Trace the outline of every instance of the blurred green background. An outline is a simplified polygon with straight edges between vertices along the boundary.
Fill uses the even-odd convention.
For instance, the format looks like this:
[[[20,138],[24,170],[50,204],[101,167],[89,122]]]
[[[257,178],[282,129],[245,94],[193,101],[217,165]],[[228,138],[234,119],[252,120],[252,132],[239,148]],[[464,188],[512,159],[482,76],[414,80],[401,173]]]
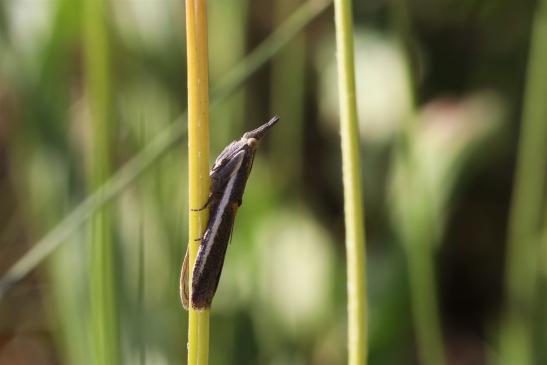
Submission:
[[[436,364],[436,353],[448,364],[547,364],[547,235],[544,222],[547,80],[547,7],[544,2],[508,0],[411,0],[373,1],[354,1],[356,72],[366,216],[369,311],[369,364]],[[112,284],[114,312],[107,324],[120,364],[177,364],[186,362],[186,313],[179,304],[179,273],[187,241],[187,148],[181,115],[187,109],[184,0],[111,0],[97,13],[89,0],[1,0],[0,5],[0,272],[3,276],[14,263],[128,161],[145,166],[146,148],[153,140],[162,152],[108,204],[104,217],[114,271],[104,270],[92,258],[97,237],[90,223],[64,222],[74,233],[50,240],[61,244],[38,267],[3,293],[0,303],[0,364],[96,364],[93,276],[105,274]],[[332,6],[312,0],[303,29],[278,51],[273,41],[263,47],[266,63],[255,71],[241,60],[271,35],[281,40],[286,22],[302,14],[301,1],[209,1],[209,49],[212,101],[225,97],[211,110],[211,158],[227,144],[276,114],[282,118],[260,147],[236,223],[211,315],[210,364],[342,364],[346,362],[346,301],[343,211]],[[250,76],[238,83],[231,70],[237,67]],[[107,128],[103,131],[92,121],[100,112]],[[530,149],[521,130],[529,119]],[[515,186],[515,173],[521,169],[521,183]],[[173,142],[157,143],[162,134]]]

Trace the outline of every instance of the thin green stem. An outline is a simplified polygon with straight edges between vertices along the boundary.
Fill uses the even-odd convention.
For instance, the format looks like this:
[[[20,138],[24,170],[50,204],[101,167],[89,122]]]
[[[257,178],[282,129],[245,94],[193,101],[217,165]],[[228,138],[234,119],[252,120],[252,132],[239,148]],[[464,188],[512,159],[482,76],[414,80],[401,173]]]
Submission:
[[[84,31],[86,83],[93,136],[91,146],[90,186],[93,191],[105,182],[111,173],[110,160],[110,147],[112,143],[112,111],[108,41],[106,0],[85,0],[84,5]],[[121,362],[120,348],[119,344],[116,300],[114,250],[112,215],[110,209],[104,208],[96,212],[92,220],[90,270],[90,290],[91,306],[90,319],[92,335],[92,345],[96,363],[108,365],[115,365]]]
[[[277,127],[279,132],[272,136],[272,145],[284,145],[284,149],[274,149],[272,162],[277,169],[282,168],[284,172],[276,177],[276,184],[281,191],[287,191],[292,182],[302,178],[296,174],[303,171],[301,146],[303,145],[303,126],[305,110],[306,61],[306,34],[302,33],[290,42],[284,50],[278,53],[272,61],[271,76],[270,108],[274,114],[280,115],[291,123],[281,124]],[[278,24],[297,8],[301,1],[287,0],[278,0],[274,2],[273,21]],[[285,158],[292,155],[290,159]]]
[[[249,75],[253,73],[267,61],[280,51],[290,41],[308,24],[326,9],[332,2],[332,0],[308,0],[307,2],[298,7],[290,17],[273,32],[273,34],[264,41],[249,55],[241,62],[228,74],[223,79],[219,81],[212,93],[213,98],[220,97],[225,97],[226,93],[232,94],[232,88],[236,88],[242,83],[246,81]]]
[[[518,154],[508,233],[506,286],[507,292],[507,311],[501,337],[502,342],[500,359],[503,364],[520,364],[524,365],[533,363],[532,335],[534,323],[533,314],[537,296],[537,282],[539,271],[539,259],[541,251],[541,234],[543,194],[546,182],[547,150],[547,104],[544,99],[547,94],[547,73],[545,67],[547,63],[547,0],[539,1],[535,17],[532,34],[522,126]]]
[[[146,347],[145,340],[146,336],[145,313],[145,254],[146,220],[146,215],[145,210],[139,210],[139,217],[138,251],[137,274],[137,315],[136,320],[138,328],[137,340],[138,346],[138,361],[139,365],[144,365],[146,362]],[[146,140],[146,128],[145,123],[141,121],[139,134],[140,140],[139,142],[144,144]],[[145,195],[147,193],[148,187],[144,178],[141,182],[140,187]]]
[[[207,200],[209,192],[209,102],[208,77],[208,53],[207,4],[206,0],[186,0],[187,69],[188,79],[188,166],[189,205],[192,209],[203,206]],[[188,365],[204,365],[208,364],[209,334],[209,310],[195,311],[190,304],[188,311]],[[197,211],[189,210],[189,227],[188,252],[190,300],[192,296],[192,276],[199,245],[195,238],[203,236],[209,213],[207,208]]]
[[[429,233],[433,228],[427,223],[416,221],[416,227],[413,228],[413,237],[407,237],[408,241],[407,257],[412,306],[412,311],[416,333],[419,356],[421,362],[425,365],[440,365],[445,364],[442,337],[437,304],[437,292],[435,280],[435,273],[433,253],[434,240]]]
[[[424,200],[411,205],[416,208],[406,214],[413,215],[414,222],[410,231],[406,231],[403,235],[406,242],[406,254],[412,306],[412,312],[418,351],[421,362],[425,365],[445,365],[444,348],[440,323],[436,285],[434,250],[437,245],[436,238],[431,235],[424,235],[425,232],[431,232],[436,228],[431,221],[417,218],[424,214],[423,208]],[[399,44],[405,59],[408,93],[411,98],[410,110],[404,121],[399,147],[406,159],[410,178],[407,184],[413,184],[415,193],[421,189],[423,183],[420,179],[424,173],[420,168],[415,156],[415,142],[418,118],[416,109],[417,95],[416,68],[416,47],[413,35],[414,34],[407,0],[397,0],[392,2],[392,14]],[[425,191],[424,198],[428,197]]]
[[[406,233],[406,255],[407,259],[413,320],[416,333],[416,341],[421,362],[426,365],[440,365],[445,364],[445,357],[436,286],[435,258],[435,248],[437,244],[437,238],[427,232],[435,231],[437,223],[421,217],[424,213],[423,208],[425,204],[423,200],[412,205],[416,208],[406,214],[414,216],[415,223],[410,231]],[[410,172],[408,176],[415,181],[407,183],[414,185],[414,191],[420,191],[423,187],[423,173],[415,156],[417,125],[417,107],[416,52],[412,26],[407,1],[403,0],[398,0],[392,3],[393,15],[400,47],[405,57],[408,91],[411,98],[411,108],[404,122],[400,147],[405,155]],[[423,192],[424,199],[428,198],[428,192]],[[443,200],[439,196],[435,199]]]
[[[441,223],[439,215],[432,212],[433,206],[444,198],[438,194],[431,198],[431,188],[423,166],[420,162],[420,157],[417,153],[417,139],[416,130],[408,122],[403,132],[404,142],[399,146],[405,178],[405,194],[400,196],[398,202],[403,206],[399,224],[400,234],[405,246],[408,269],[408,278],[410,286],[410,296],[412,307],[413,322],[416,335],[416,344],[420,362],[425,365],[445,365],[445,359],[436,286],[435,261],[435,249],[438,245],[438,237],[435,233]],[[444,188],[450,189],[449,185]]]
[[[346,236],[347,277],[348,303],[348,364],[352,365],[367,364],[367,343],[366,324],[367,318],[366,289],[365,244],[363,202],[361,190],[358,126],[355,88],[353,30],[351,4],[351,0],[335,0],[335,13],[339,96],[343,175],[344,201]]]

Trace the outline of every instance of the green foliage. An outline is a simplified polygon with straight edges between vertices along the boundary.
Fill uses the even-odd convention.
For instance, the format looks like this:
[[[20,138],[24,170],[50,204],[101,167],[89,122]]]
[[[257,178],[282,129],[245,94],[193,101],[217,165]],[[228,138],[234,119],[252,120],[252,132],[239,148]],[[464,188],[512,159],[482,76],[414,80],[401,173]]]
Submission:
[[[544,321],[547,256],[545,247],[545,175],[544,64],[544,11],[531,2],[424,1],[403,3],[389,10],[386,4],[354,1],[356,93],[364,198],[366,202],[369,364],[448,363],[504,362],[505,356],[521,356],[543,364],[546,358]],[[3,335],[0,363],[103,364],[92,345],[98,336],[91,328],[100,324],[108,342],[127,364],[182,364],[186,356],[186,316],[179,303],[178,281],[187,235],[186,75],[183,1],[107,1],[105,14],[92,17],[106,22],[104,58],[111,61],[99,84],[110,136],[97,141],[91,115],[88,68],[104,67],[87,58],[84,22],[97,29],[80,1],[63,0],[41,1],[0,1],[0,325]],[[346,285],[337,79],[332,8],[329,1],[313,0],[297,5],[285,0],[273,3],[238,0],[228,5],[210,1],[211,156],[215,156],[228,142],[276,113],[282,120],[258,152],[238,217],[211,315],[210,364],[347,364]],[[92,316],[92,301],[111,294],[91,291],[92,276],[107,273],[105,263],[91,263],[90,218],[108,206],[107,229],[116,258],[105,281],[115,289],[112,320]],[[97,154],[105,154],[105,175],[91,185],[90,167]],[[532,225],[537,237],[524,241],[515,232]],[[504,306],[513,303],[514,316],[503,322]],[[513,189],[515,160],[520,171]],[[509,275],[502,270],[507,258]]]

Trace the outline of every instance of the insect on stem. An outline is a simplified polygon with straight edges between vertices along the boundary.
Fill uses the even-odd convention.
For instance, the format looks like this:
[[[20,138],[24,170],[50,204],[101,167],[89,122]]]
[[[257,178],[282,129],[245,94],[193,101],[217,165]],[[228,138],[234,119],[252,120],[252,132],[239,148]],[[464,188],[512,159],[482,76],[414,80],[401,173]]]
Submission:
[[[211,180],[210,193],[207,201],[201,209],[191,209],[191,211],[198,211],[210,207],[210,213],[208,222],[203,237],[195,240],[201,242],[193,271],[191,297],[189,288],[188,271],[188,252],[186,253],[181,273],[180,291],[182,304],[186,310],[191,305],[193,309],[200,310],[209,308],[217,288],[223,265],[226,251],[233,229],[236,212],[241,205],[244,191],[253,163],[255,154],[260,140],[268,130],[278,122],[279,118],[275,116],[259,127],[246,133],[238,140],[231,143],[220,153],[212,167],[209,175]]]

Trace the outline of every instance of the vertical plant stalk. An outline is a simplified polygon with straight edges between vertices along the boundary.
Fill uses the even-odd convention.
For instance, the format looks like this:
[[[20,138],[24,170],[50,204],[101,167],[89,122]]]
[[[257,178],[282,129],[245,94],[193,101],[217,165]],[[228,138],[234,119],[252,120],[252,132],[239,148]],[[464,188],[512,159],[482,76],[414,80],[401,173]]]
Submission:
[[[417,207],[406,213],[414,220],[412,229],[403,234],[405,244],[409,279],[413,321],[416,334],[416,342],[420,361],[425,365],[442,365],[446,364],[438,304],[438,297],[436,285],[435,256],[436,238],[427,232],[434,231],[431,220],[423,218],[423,201],[411,205]],[[414,41],[414,32],[407,0],[397,0],[392,2],[392,15],[399,45],[405,59],[407,78],[406,82],[411,101],[410,110],[404,121],[400,148],[405,155],[409,170],[408,175],[413,181],[408,181],[413,187],[415,192],[421,191],[423,183],[421,179],[424,173],[418,166],[416,152],[416,122],[419,121],[416,108],[417,92],[417,84],[415,72],[417,68],[416,45]]]
[[[429,232],[433,231],[430,225],[419,219],[413,232],[407,238],[407,262],[411,294],[412,312],[414,322],[419,358],[423,365],[445,365],[445,359],[438,305],[438,296],[435,281],[434,253],[432,248],[435,243]]]
[[[367,364],[367,344],[366,323],[367,319],[366,286],[365,245],[363,203],[361,188],[358,128],[355,83],[353,33],[351,0],[334,0],[335,16],[338,74],[338,83],[342,153],[344,201],[346,240],[347,272],[348,308],[348,364],[353,365]]]
[[[206,0],[186,0],[186,9],[188,94],[188,146],[189,180],[189,207],[195,209],[203,206],[207,200],[209,191],[209,170],[208,161],[209,157],[208,74],[207,25],[207,5]],[[188,364],[208,364],[209,329],[209,310],[196,311],[189,307],[188,334]],[[206,226],[208,217],[208,209],[203,209],[202,211],[189,211],[189,240],[188,244],[189,264],[189,288],[191,288],[193,270],[200,242],[195,240],[202,236]]]
[[[228,2],[218,1],[208,6],[208,22],[220,25],[209,30],[209,48],[210,72],[209,77],[210,83],[214,85],[220,79],[246,56],[247,34],[250,17],[250,0],[233,0]],[[236,91],[225,101],[217,106],[213,112],[210,102],[210,117],[214,120],[217,115],[219,119],[231,121],[228,123],[220,123],[215,126],[215,133],[211,137],[211,143],[218,141],[222,143],[233,136],[233,131],[245,129],[245,106],[247,102],[248,94],[244,85],[240,89]]]
[[[501,336],[501,361],[505,364],[533,364],[533,334],[534,324],[533,315],[537,299],[538,282],[541,248],[541,232],[543,196],[546,180],[547,152],[547,105],[544,100],[547,93],[547,74],[544,69],[547,62],[547,1],[543,0],[538,3],[532,32],[524,107],[509,225],[507,253],[507,272],[506,276],[507,310]]]
[[[271,137],[272,145],[284,145],[284,149],[273,149],[273,162],[276,169],[283,168],[283,173],[276,177],[276,183],[282,191],[288,191],[292,181],[297,181],[302,178],[299,173],[303,171],[302,150],[304,129],[303,122],[304,117],[306,74],[306,35],[304,31],[296,37],[281,51],[273,58],[271,68],[271,78],[270,107],[272,114],[280,115],[290,123],[277,125],[280,131]],[[274,24],[281,24],[303,2],[300,0],[275,0],[272,15]],[[287,156],[292,156],[288,160]]]
[[[110,159],[111,153],[110,148],[112,141],[111,117],[112,113],[108,36],[106,16],[107,16],[106,0],[85,0],[84,5],[84,34],[86,83],[90,114],[92,135],[90,154],[90,190],[93,191],[107,181],[111,173]],[[92,351],[95,355],[94,362],[107,365],[115,365],[121,363],[117,309],[114,246],[112,227],[112,216],[110,208],[106,207],[94,214],[91,224],[91,265],[90,288],[91,306],[90,321],[92,336]]]

